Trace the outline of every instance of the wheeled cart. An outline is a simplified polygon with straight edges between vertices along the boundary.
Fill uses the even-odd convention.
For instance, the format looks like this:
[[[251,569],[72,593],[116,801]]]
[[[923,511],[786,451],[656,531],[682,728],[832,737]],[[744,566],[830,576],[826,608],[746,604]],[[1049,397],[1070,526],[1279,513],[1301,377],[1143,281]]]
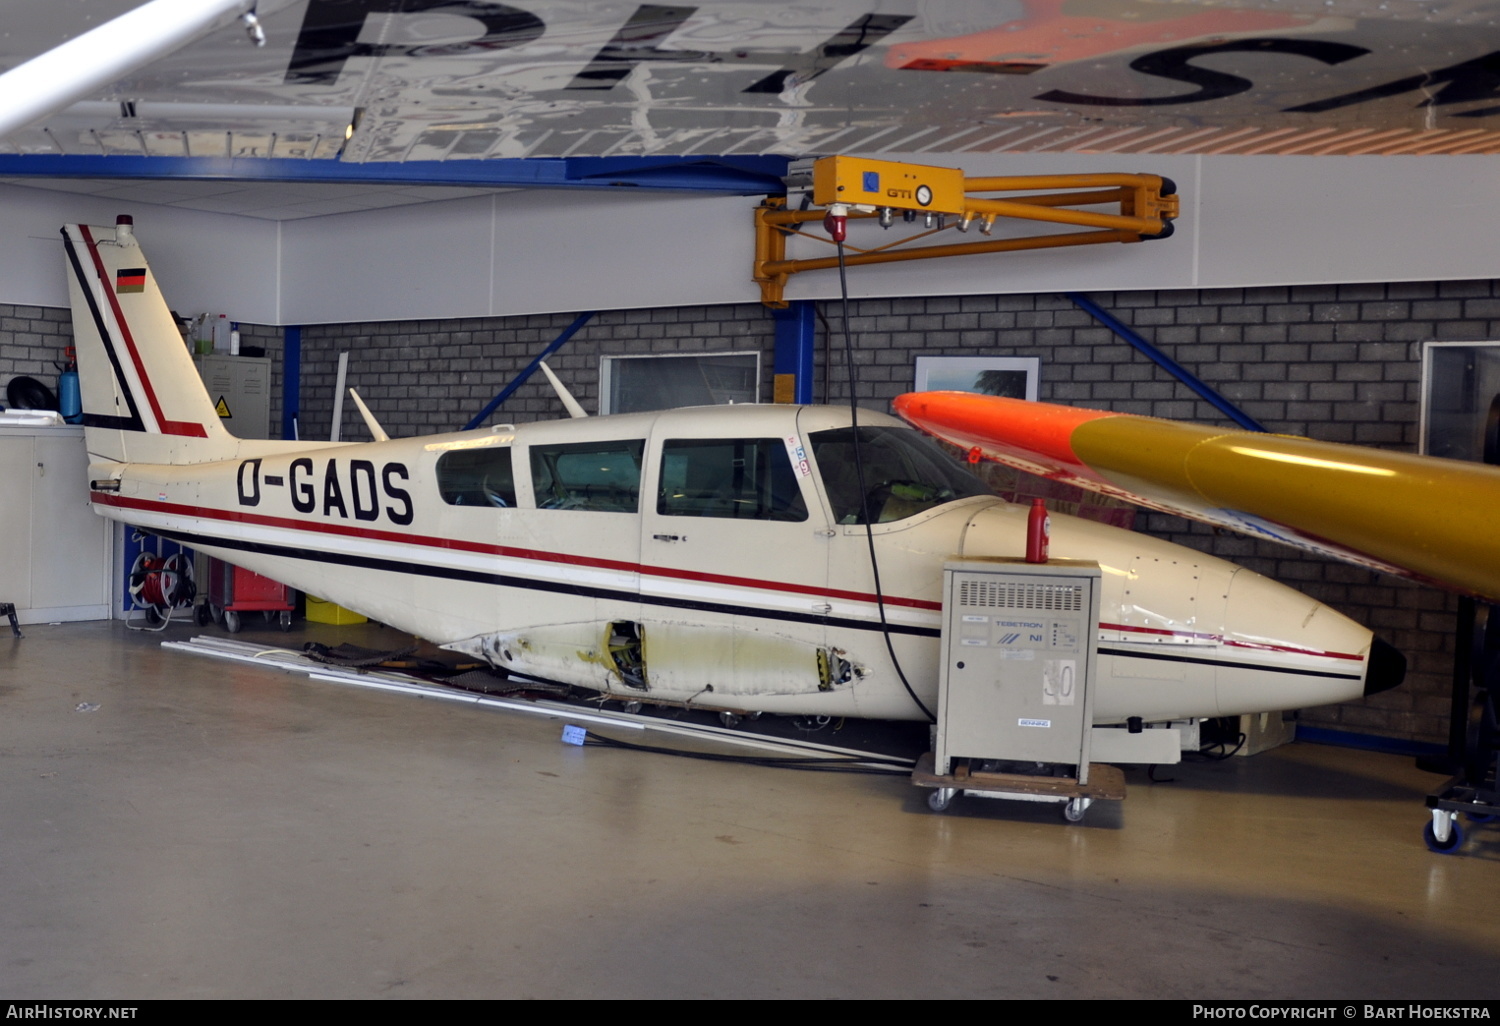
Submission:
[[[1067,820],[1079,822],[1094,799],[1124,799],[1124,776],[1116,767],[1091,763],[1092,683],[1096,668],[1100,572],[1098,563],[1066,560],[1031,563],[1002,557],[953,559],[944,565],[944,614],[938,700],[932,750],[919,761],[912,783],[932,789],[928,806],[942,812],[957,794],[1063,804]]]
[[[1073,777],[1036,775],[990,771],[974,767],[969,759],[953,759],[952,772],[946,775],[936,774],[934,753],[928,752],[919,758],[912,778],[915,785],[932,789],[928,797],[928,807],[939,812],[946,810],[955,796],[967,796],[1062,804],[1065,820],[1078,823],[1095,800],[1123,800],[1127,794],[1123,771],[1113,765],[1089,763],[1086,784]]]
[[[1465,832],[1458,819],[1460,812],[1474,824],[1488,823],[1500,818],[1500,794],[1492,778],[1477,787],[1464,774],[1451,779],[1441,788],[1426,797],[1426,805],[1431,813],[1431,820],[1425,825],[1423,833],[1424,840],[1431,851],[1444,854],[1455,853],[1465,841]]]
[[[295,601],[294,591],[285,585],[214,557],[208,557],[208,577],[209,585],[207,601],[198,607],[197,617],[200,625],[206,625],[210,620],[221,623],[230,633],[240,632],[242,625],[241,613],[261,611],[269,621],[275,615],[282,631],[290,631]]]

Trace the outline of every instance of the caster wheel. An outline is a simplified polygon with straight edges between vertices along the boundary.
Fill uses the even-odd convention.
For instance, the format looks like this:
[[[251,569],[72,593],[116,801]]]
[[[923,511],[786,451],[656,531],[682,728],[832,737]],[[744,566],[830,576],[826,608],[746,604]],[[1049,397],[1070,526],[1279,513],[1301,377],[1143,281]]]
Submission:
[[[292,612],[285,610],[280,612],[278,619],[278,623],[280,630],[284,633],[290,632],[292,625]]]
[[[763,715],[761,711],[755,711],[746,714],[745,718],[753,722],[759,720]]]
[[[640,701],[628,701],[622,704],[622,711],[628,714],[633,715],[638,714],[642,711],[643,705]]]
[[[224,610],[223,615],[223,626],[229,633],[234,634],[239,632],[242,626],[241,617],[238,612],[231,610]]]
[[[1473,812],[1469,812],[1464,815],[1472,824],[1485,824],[1493,822],[1500,818],[1500,815],[1489,813]]]
[[[162,625],[164,618],[160,607],[154,606],[147,606],[145,612],[145,620],[148,625],[154,627]]]
[[[929,792],[927,803],[932,811],[941,813],[949,808],[954,794],[953,789],[943,788],[938,788]]]
[[[1072,799],[1065,803],[1063,813],[1065,820],[1071,823],[1077,823],[1082,821],[1086,812],[1092,801],[1091,799]]]
[[[222,625],[224,622],[224,611],[222,607],[210,604],[209,607],[212,620],[216,623]]]
[[[1427,847],[1435,853],[1450,854],[1455,852],[1462,844],[1464,840],[1463,831],[1458,821],[1454,819],[1451,824],[1448,840],[1441,842],[1437,840],[1433,825],[1430,821],[1424,826],[1423,837]]]
[[[742,721],[742,717],[732,712],[726,711],[720,711],[719,718],[722,725],[727,728],[731,728],[739,725]]]
[[[214,619],[212,608],[208,603],[202,603],[195,607],[194,619],[198,626],[205,627],[209,625]]]

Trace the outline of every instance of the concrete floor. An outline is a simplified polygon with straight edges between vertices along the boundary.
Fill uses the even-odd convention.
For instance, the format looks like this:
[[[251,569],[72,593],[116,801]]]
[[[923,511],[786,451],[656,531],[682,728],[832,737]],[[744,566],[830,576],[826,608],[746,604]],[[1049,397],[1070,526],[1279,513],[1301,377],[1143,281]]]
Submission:
[[[1478,828],[1460,856],[1434,856],[1422,845],[1423,795],[1440,781],[1406,759],[1298,743],[1254,758],[1176,766],[1161,785],[1132,770],[1126,803],[1096,807],[1082,826],[1065,825],[1054,808],[960,798],[945,816],[928,811],[923,792],[896,778],[787,772],[560,744],[557,721],[352,689],[159,648],[160,636],[103,623],[27,627],[24,641],[0,637],[0,990],[7,998],[332,997],[817,997],[1492,998],[1500,996],[1500,827]],[[240,634],[273,646],[342,638],[334,628]],[[166,635],[183,641],[201,630],[174,624]],[[347,636],[363,644],[382,632],[370,627]]]

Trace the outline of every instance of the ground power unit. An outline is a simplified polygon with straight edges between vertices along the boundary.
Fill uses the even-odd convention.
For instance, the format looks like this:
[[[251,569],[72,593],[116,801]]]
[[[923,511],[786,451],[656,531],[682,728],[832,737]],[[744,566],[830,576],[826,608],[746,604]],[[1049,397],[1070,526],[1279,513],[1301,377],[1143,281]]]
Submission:
[[[933,788],[928,804],[941,811],[957,793],[1064,804],[1068,820],[1077,821],[1094,798],[1123,798],[1123,777],[1115,767],[1090,764],[1092,690],[1096,669],[1101,573],[1097,563],[1064,559],[1033,565],[1018,559],[990,558],[946,562],[939,700],[930,768],[923,763],[914,781]]]

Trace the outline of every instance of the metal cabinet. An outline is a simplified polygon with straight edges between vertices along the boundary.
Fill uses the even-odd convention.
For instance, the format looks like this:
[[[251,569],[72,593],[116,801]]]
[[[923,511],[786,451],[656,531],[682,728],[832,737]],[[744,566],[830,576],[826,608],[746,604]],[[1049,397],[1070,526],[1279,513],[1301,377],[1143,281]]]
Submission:
[[[88,488],[88,463],[81,426],[15,427],[0,425],[0,530],[5,534],[0,549],[0,602],[14,603],[21,623],[98,619],[108,619],[112,541],[111,523],[91,510]]]

